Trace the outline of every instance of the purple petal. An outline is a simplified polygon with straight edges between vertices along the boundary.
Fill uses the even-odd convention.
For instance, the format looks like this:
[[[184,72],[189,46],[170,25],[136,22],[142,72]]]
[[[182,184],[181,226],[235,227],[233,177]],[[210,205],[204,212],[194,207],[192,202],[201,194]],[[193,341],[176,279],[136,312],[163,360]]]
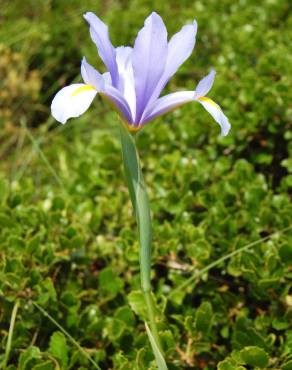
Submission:
[[[129,123],[133,123],[133,119],[130,108],[126,100],[123,96],[119,90],[112,86],[108,83],[108,79],[110,79],[110,76],[108,76],[108,72],[102,75],[97,71],[87,62],[85,58],[83,58],[81,68],[81,72],[83,79],[86,84],[91,85],[96,88],[97,91],[103,96],[107,98],[114,106],[123,119]]]
[[[177,108],[182,105],[191,101],[194,101],[194,91],[180,91],[182,92],[177,92],[169,94],[156,100],[152,105],[147,111],[144,120],[143,118],[142,124],[146,123],[153,119],[166,113]]]
[[[195,45],[197,29],[197,24],[195,20],[192,25],[186,25],[182,27],[182,29],[171,38],[168,44],[168,52],[166,64],[164,72],[148,104],[150,105],[155,99],[157,99],[163,89],[169,80],[176,72],[181,65],[188,59],[192,52]]]
[[[81,67],[81,74],[83,79],[86,85],[87,84],[93,86],[98,91],[102,90],[104,86],[104,80],[102,75],[93,67],[88,63],[87,62],[85,56],[82,60]]]
[[[135,121],[139,122],[145,108],[164,71],[167,55],[167,32],[164,24],[161,18],[157,13],[153,12],[146,20],[143,27],[139,32],[135,42],[132,58],[135,82],[136,100],[136,116]]]
[[[193,101],[197,101],[209,112],[216,122],[220,125],[221,129],[221,135],[226,136],[229,131],[231,126],[227,118],[222,111],[219,105],[214,102],[214,101],[207,97],[203,97],[195,98],[194,91],[182,91],[167,95],[157,100],[147,109],[145,117],[141,123],[142,125],[157,117],[177,108],[186,103]]]
[[[116,60],[116,54],[115,49],[112,44],[109,37],[108,27],[94,14],[91,12],[87,12],[84,16],[85,20],[89,23],[90,27],[90,34],[93,41],[96,44],[98,51],[100,57],[108,69],[111,75],[112,83],[114,87],[118,87],[118,81],[119,77],[118,74],[118,70]]]
[[[113,105],[116,109],[120,115],[127,123],[131,124],[133,123],[133,119],[130,108],[127,102],[119,90],[118,90],[114,87],[109,85],[105,85],[104,89],[100,92],[100,94],[109,100]]]
[[[195,98],[197,98],[205,96],[210,90],[214,82],[214,80],[216,72],[214,70],[210,70],[212,71],[206,76],[202,79],[200,80],[195,90]]]

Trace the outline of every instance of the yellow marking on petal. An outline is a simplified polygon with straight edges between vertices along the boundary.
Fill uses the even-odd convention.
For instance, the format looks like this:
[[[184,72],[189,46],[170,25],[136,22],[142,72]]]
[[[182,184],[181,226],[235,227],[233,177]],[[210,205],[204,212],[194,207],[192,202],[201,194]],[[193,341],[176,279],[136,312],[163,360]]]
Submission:
[[[217,105],[214,101],[207,97],[199,97],[198,100],[208,103],[218,109],[221,110],[219,106],[220,105]]]
[[[89,85],[83,85],[85,86],[81,86],[76,89],[71,95],[73,97],[85,91],[96,90],[93,86]]]

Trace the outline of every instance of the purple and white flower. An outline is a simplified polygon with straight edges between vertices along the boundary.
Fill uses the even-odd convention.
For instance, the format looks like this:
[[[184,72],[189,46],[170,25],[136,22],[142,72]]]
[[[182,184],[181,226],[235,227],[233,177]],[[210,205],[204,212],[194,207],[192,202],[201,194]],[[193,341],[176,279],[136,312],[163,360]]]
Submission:
[[[228,134],[230,127],[228,119],[217,104],[206,96],[213,84],[215,75],[214,69],[201,80],[194,91],[180,91],[159,97],[164,87],[179,68],[191,54],[195,44],[197,25],[196,20],[191,25],[186,25],[168,41],[166,28],[162,19],[157,13],[153,12],[145,21],[144,27],[139,31],[133,48],[122,46],[115,48],[110,41],[108,28],[94,13],[88,12],[84,16],[90,27],[90,35],[97,47],[98,53],[108,71],[102,74],[95,69],[83,58],[81,65],[81,73],[84,83],[73,84],[65,87],[58,92],[52,102],[51,108],[52,114],[56,120],[64,124],[70,117],[78,117],[87,110],[97,93],[106,98],[113,104],[122,119],[131,131],[137,131],[146,123],[188,102],[196,101],[204,107],[221,127],[221,134],[224,136]]]

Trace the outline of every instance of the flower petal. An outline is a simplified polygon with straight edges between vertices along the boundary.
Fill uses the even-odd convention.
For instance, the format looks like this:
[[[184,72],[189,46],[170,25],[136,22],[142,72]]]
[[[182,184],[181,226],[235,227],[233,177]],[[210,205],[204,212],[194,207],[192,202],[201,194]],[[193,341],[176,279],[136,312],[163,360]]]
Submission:
[[[214,101],[207,97],[201,97],[196,99],[211,115],[220,126],[221,128],[221,134],[222,136],[226,136],[230,130],[231,126],[228,119],[224,114],[221,109],[219,105],[214,102]]]
[[[93,41],[96,44],[98,51],[100,57],[108,69],[111,75],[112,83],[114,87],[117,87],[119,78],[118,74],[118,70],[116,60],[116,54],[115,49],[112,44],[109,37],[108,27],[94,14],[91,12],[87,12],[84,16],[85,20],[89,23],[90,27],[90,34]]]
[[[105,85],[104,89],[100,92],[100,94],[112,103],[114,107],[122,118],[125,121],[130,124],[134,123],[133,122],[133,117],[129,106],[127,102],[124,97],[119,90],[109,85]]]
[[[175,109],[186,103],[193,101],[199,102],[212,116],[215,120],[221,127],[221,135],[226,136],[229,131],[231,126],[227,118],[224,114],[219,106],[214,101],[207,97],[203,97],[195,98],[194,91],[182,91],[167,95],[155,101],[152,106],[148,108],[146,115],[141,124],[144,124],[154,119],[155,118]]]
[[[68,119],[72,117],[77,117],[84,113],[89,107],[95,96],[97,92],[93,86],[84,84],[73,84],[63,88],[57,93],[52,102],[51,106],[51,110],[52,114],[55,119],[63,124],[65,124]]]
[[[146,123],[153,119],[170,111],[175,109],[184,104],[194,100],[194,91],[180,91],[182,92],[177,92],[169,94],[160,98],[153,103],[147,110],[146,114],[142,122],[142,124]]]
[[[132,64],[132,53],[133,49],[130,47],[126,47],[123,46],[116,48],[116,57],[118,68],[120,80],[119,81],[119,89],[122,93],[124,97],[127,101],[130,107],[133,117],[135,117],[136,109],[136,102],[135,85],[133,69]]]
[[[105,82],[103,76],[93,67],[88,63],[87,62],[85,56],[82,60],[81,65],[81,74],[83,79],[85,83],[95,87],[98,91],[102,90],[104,86]]]
[[[114,88],[111,84],[111,79],[108,72],[107,72],[102,75],[93,67],[87,62],[85,58],[83,58],[81,66],[81,72],[84,82],[88,83],[94,86],[99,93],[104,97],[108,98],[115,107],[118,112],[124,120],[132,124],[133,120],[130,108],[126,100],[118,89]]]
[[[163,89],[169,80],[176,72],[183,63],[188,59],[192,52],[195,45],[197,29],[197,24],[195,20],[192,25],[187,25],[183,26],[181,30],[174,35],[173,35],[168,44],[168,52],[166,64],[164,72],[152,95],[150,100],[148,104],[149,105],[156,99],[157,99]]]
[[[195,90],[195,98],[197,98],[205,96],[210,90],[211,89],[214,82],[216,72],[214,71],[216,70],[211,70],[209,74],[199,81]]]
[[[167,55],[167,32],[162,19],[157,13],[153,12],[146,20],[143,28],[139,32],[135,42],[132,58],[135,82],[136,100],[136,114],[135,121],[138,123],[142,115],[143,111],[146,106],[164,71]]]

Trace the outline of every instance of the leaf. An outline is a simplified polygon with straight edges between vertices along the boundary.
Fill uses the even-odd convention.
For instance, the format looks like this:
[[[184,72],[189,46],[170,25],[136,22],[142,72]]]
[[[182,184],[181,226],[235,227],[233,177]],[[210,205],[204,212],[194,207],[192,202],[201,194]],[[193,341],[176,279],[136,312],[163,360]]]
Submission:
[[[245,368],[241,366],[237,366],[237,365],[236,361],[230,358],[228,358],[223,361],[219,362],[217,368],[219,370],[244,370]]]
[[[210,329],[212,324],[213,312],[211,304],[208,302],[203,302],[199,307],[196,312],[195,319],[195,324],[198,331],[204,332],[208,332]]]
[[[264,348],[268,347],[267,346],[263,336],[252,326],[250,320],[247,320],[249,319],[243,317],[239,317],[236,322],[234,329],[234,331],[232,337],[232,341],[235,348],[241,349],[244,347],[251,346],[249,345],[258,346]]]
[[[106,293],[117,294],[123,287],[123,280],[114,272],[112,267],[107,267],[102,270],[99,275],[99,284],[100,290],[106,292]]]
[[[40,351],[38,347],[33,346],[31,347],[30,347],[24,352],[20,355],[19,360],[19,370],[29,370],[27,366],[28,366],[31,360],[40,358]]]
[[[44,362],[40,364],[35,365],[32,369],[33,370],[54,370],[55,368],[51,361],[47,361],[45,362]]]
[[[254,346],[248,346],[250,347],[246,347],[240,351],[240,354],[243,361],[248,365],[257,367],[261,368],[265,368],[268,364],[269,360],[269,358],[267,354],[262,348]]]
[[[144,319],[146,318],[146,311],[145,300],[142,292],[140,291],[133,291],[128,294],[128,300],[131,307],[135,314],[139,316]]]
[[[149,340],[151,344],[152,348],[156,361],[157,365],[159,370],[166,370],[168,369],[165,361],[162,354],[161,353],[151,332],[146,322],[145,321],[145,325]]]
[[[65,336],[62,332],[57,331],[55,332],[54,332],[50,339],[49,347],[49,351],[55,358],[59,360],[61,365],[62,365],[62,369],[67,367],[68,361],[68,348]]]
[[[282,370],[292,370],[292,360],[291,360],[287,362],[282,366]]]

